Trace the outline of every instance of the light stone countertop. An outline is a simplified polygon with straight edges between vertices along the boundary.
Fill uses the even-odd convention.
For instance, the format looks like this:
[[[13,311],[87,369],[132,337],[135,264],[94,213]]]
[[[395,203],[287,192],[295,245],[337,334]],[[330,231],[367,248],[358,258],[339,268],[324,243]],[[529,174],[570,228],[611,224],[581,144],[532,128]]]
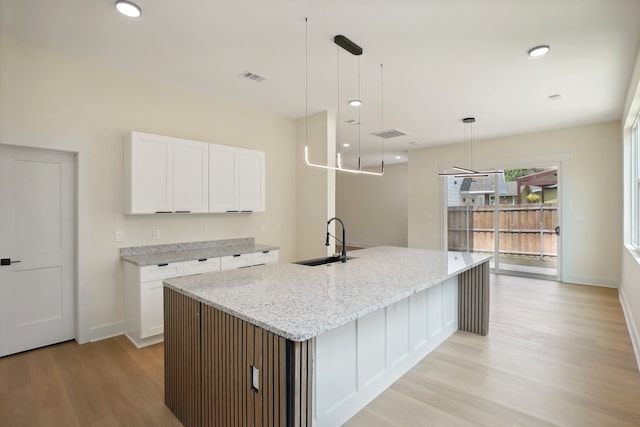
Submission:
[[[361,250],[351,251],[347,255],[355,257],[344,263],[336,263],[311,267],[289,263],[283,263],[164,280],[164,285],[213,307],[221,310],[292,341],[303,341],[345,324],[359,317],[389,305],[482,263],[490,259],[491,255],[390,247],[376,247]]]
[[[138,266],[144,266],[186,261],[227,256],[238,254],[257,253],[261,252],[278,250],[279,246],[255,244],[253,238],[241,238],[239,239],[233,239],[209,241],[184,243],[149,246],[130,247],[121,249],[121,259],[132,263]]]

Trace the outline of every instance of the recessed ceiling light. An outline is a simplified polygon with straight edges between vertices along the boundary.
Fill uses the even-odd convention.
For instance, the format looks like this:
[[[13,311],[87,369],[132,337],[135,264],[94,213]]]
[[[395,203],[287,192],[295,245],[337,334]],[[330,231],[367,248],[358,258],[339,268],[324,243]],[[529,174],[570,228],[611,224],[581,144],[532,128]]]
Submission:
[[[358,107],[362,105],[362,101],[358,99],[354,99],[349,101],[349,105],[354,107]]]
[[[395,156],[395,159],[401,159],[401,156]]]
[[[348,147],[351,145],[349,143],[345,143],[344,142],[343,147]]]
[[[528,52],[529,58],[533,59],[542,57],[546,55],[550,50],[550,46],[546,45],[540,45],[530,49]]]
[[[129,1],[123,0],[117,0],[116,3],[116,9],[122,14],[128,17],[137,18],[141,16],[141,11],[140,7],[133,3]]]

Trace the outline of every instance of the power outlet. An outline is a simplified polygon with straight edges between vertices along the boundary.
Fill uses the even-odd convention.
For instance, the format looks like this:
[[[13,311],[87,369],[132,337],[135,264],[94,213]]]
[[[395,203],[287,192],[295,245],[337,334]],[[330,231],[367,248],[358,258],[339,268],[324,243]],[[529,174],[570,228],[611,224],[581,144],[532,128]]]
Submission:
[[[158,229],[152,229],[152,239],[156,240],[160,239],[160,230]]]
[[[114,238],[115,242],[120,242],[124,241],[124,232],[121,230],[116,230],[114,234]]]
[[[257,367],[253,366],[251,366],[251,386],[254,391],[259,391],[259,371]]]

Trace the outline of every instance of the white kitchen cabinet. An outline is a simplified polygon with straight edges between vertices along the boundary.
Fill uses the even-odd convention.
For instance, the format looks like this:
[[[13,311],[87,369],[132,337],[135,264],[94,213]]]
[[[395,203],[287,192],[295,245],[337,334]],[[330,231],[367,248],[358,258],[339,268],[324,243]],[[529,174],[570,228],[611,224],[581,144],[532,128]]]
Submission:
[[[173,148],[173,197],[174,203],[173,208],[174,212],[204,213],[208,212],[208,188],[209,182],[208,169],[209,165],[208,160],[208,144],[202,142],[180,139],[174,139]]]
[[[124,155],[125,185],[125,214],[181,213],[199,213],[208,212],[208,186],[209,182],[208,171],[208,144],[200,142],[138,132],[131,132],[125,139]]]
[[[185,276],[190,275],[212,272],[220,272],[220,257],[213,257],[215,258],[202,259],[184,262],[184,269],[183,271]]]
[[[132,132],[125,138],[124,157],[125,187],[125,213],[131,214],[136,213],[144,213],[167,212],[173,211],[173,138],[136,132]]]
[[[279,259],[279,250],[266,250],[268,251],[257,252],[252,254],[252,265],[255,266],[269,264],[277,263]]]
[[[209,211],[214,213],[227,212],[263,212],[265,208],[265,153],[260,151],[243,149],[211,144],[209,148]]]
[[[236,158],[239,209],[242,211],[261,212],[265,211],[265,153],[260,151],[242,149],[237,151]]]
[[[238,189],[235,163],[236,161],[236,148],[217,145],[209,145],[209,212],[235,212],[239,211]]]
[[[253,253],[236,254],[228,256],[205,258],[193,260],[146,266],[137,266],[129,262],[124,262],[125,307],[126,311],[125,335],[139,348],[163,341],[164,323],[163,301],[164,291],[163,280],[177,277],[235,269],[267,264],[278,262],[278,250],[272,250]]]
[[[251,252],[246,254],[237,254],[226,256],[220,258],[221,264],[221,271],[229,270],[248,267],[252,266],[252,256]]]
[[[171,263],[139,267],[125,261],[124,266],[125,296],[126,319],[125,326],[125,332],[127,336],[137,347],[141,347],[163,341],[163,280],[184,275],[184,266],[182,262]]]

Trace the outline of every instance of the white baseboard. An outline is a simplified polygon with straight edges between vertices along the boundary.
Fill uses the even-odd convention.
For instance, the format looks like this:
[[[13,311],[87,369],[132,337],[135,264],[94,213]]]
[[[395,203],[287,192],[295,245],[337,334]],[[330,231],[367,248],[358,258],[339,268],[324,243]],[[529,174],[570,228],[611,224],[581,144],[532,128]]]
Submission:
[[[567,275],[563,275],[562,281],[568,283],[595,286],[614,288],[619,288],[620,281],[617,279],[610,279],[597,277],[581,276]]]
[[[619,291],[619,298],[623,311],[625,319],[632,343],[633,348],[635,355],[639,371],[640,369],[640,338],[632,312],[628,304],[624,293],[621,288]]]
[[[122,321],[97,326],[89,328],[90,338],[90,342],[98,341],[116,336],[122,335],[125,330],[125,323],[126,322]]]

